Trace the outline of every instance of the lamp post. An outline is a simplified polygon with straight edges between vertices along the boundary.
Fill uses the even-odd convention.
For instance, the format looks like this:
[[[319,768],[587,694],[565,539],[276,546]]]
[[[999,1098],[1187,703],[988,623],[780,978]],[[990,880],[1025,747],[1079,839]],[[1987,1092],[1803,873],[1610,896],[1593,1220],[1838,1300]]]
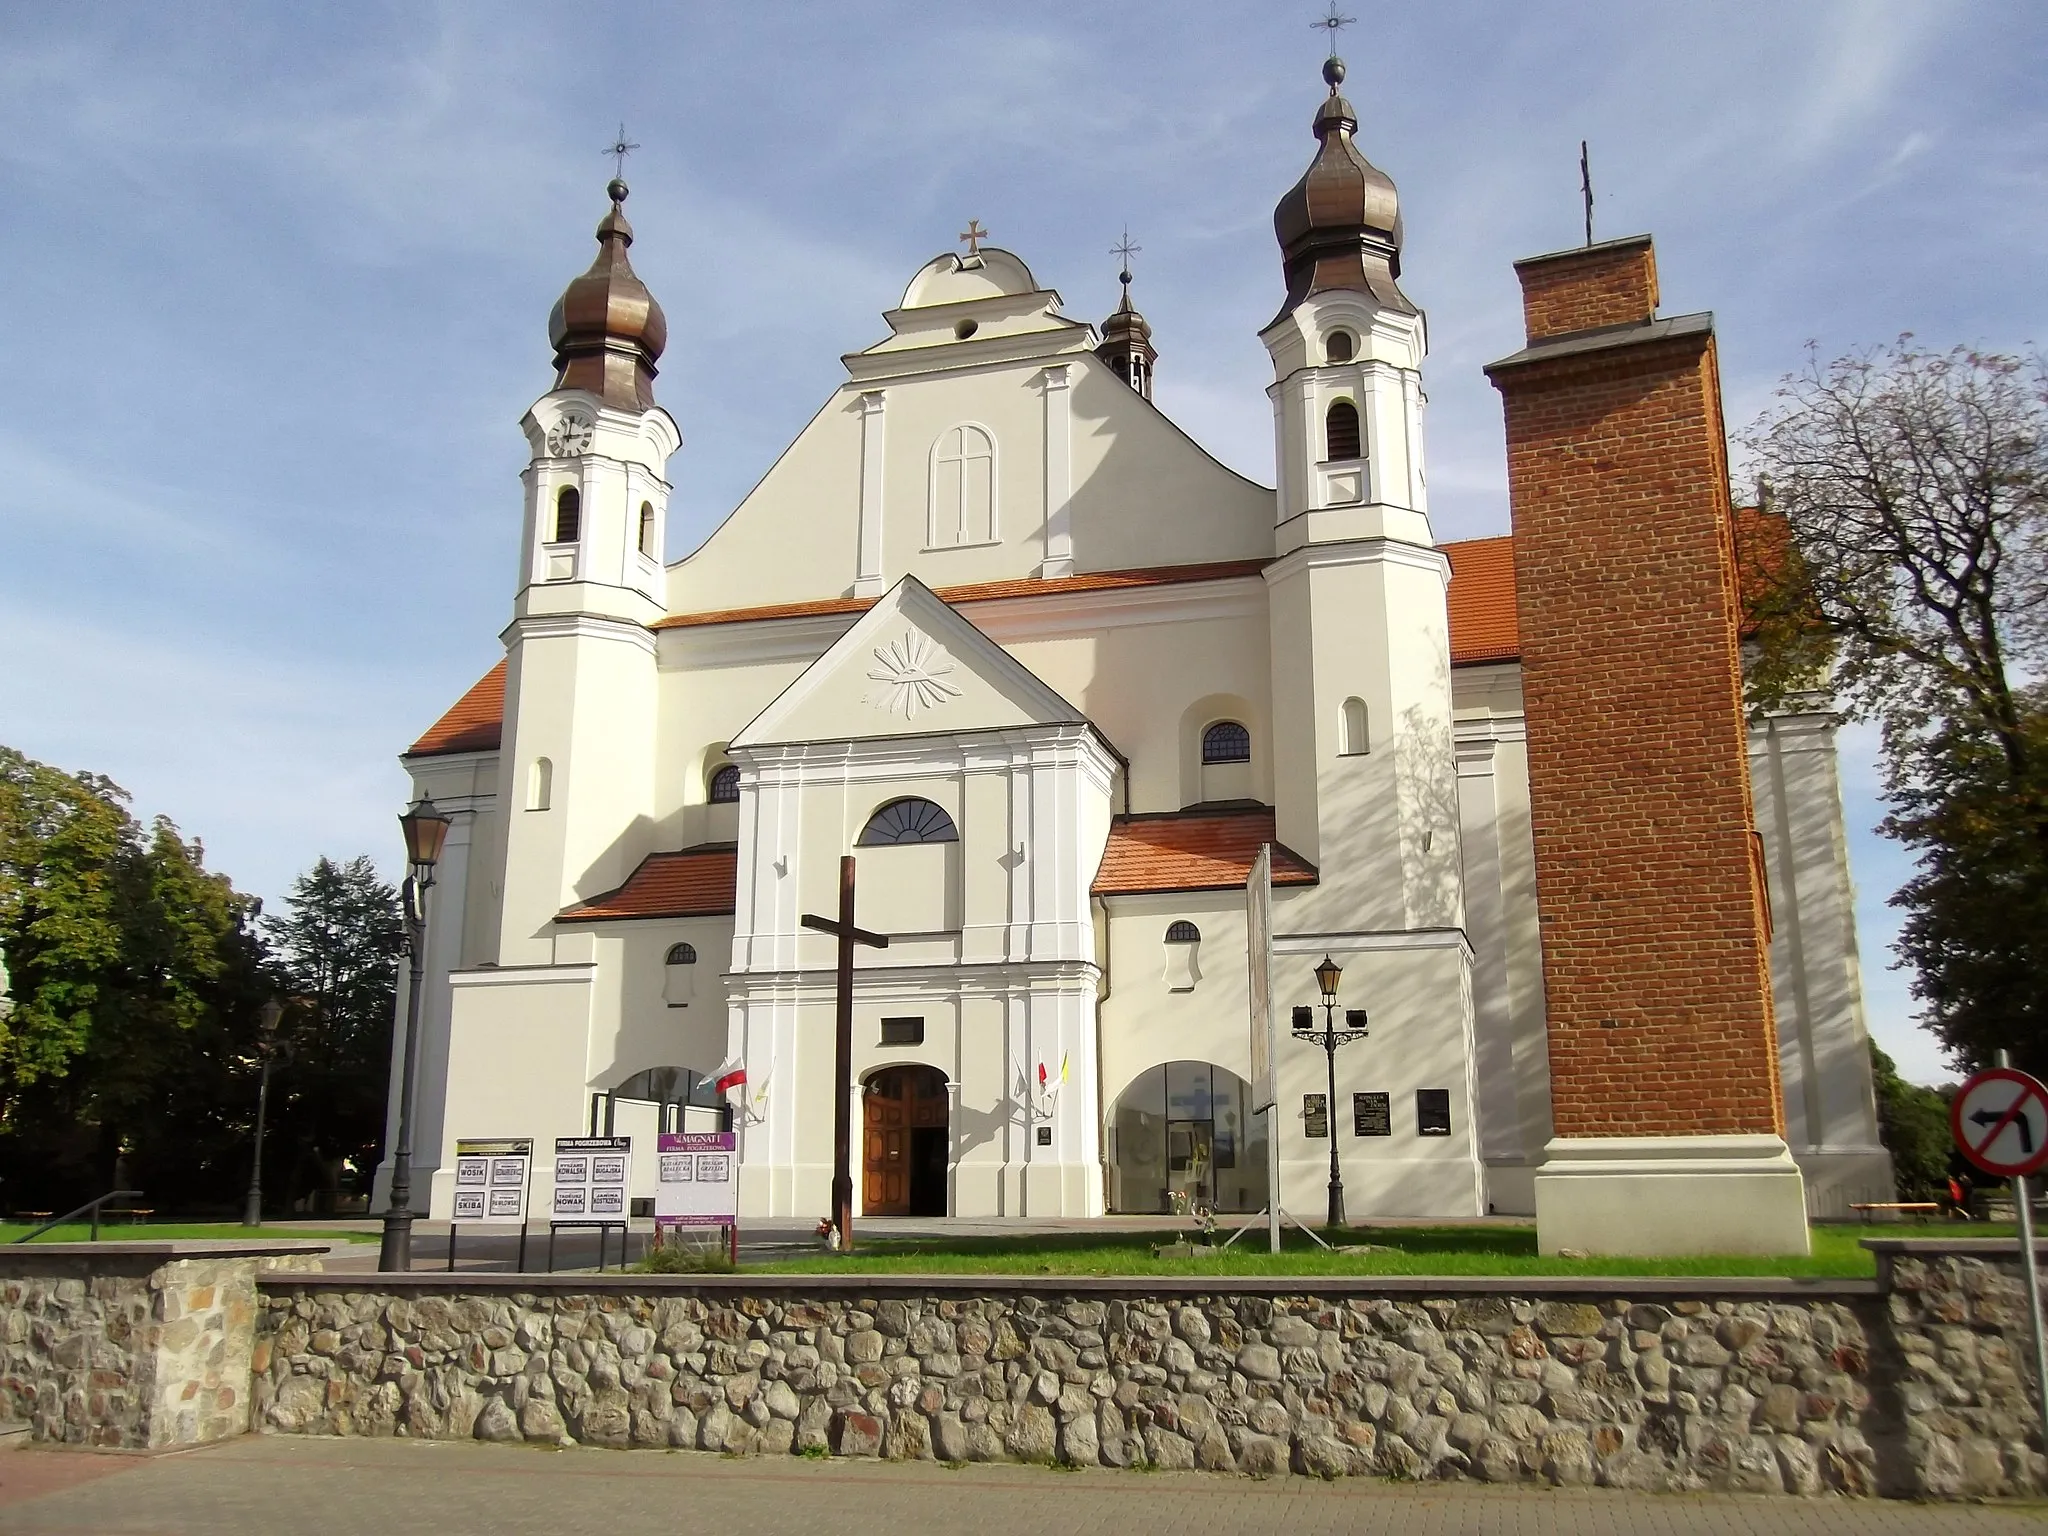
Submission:
[[[1295,1006],[1291,1011],[1291,1033],[1296,1040],[1322,1045],[1327,1059],[1326,1127],[1330,1142],[1327,1225],[1334,1228],[1345,1224],[1344,1194],[1340,1168],[1334,1063],[1336,1053],[1342,1046],[1367,1038],[1368,1015],[1364,1009],[1345,1009],[1345,1027],[1339,1030],[1335,1023],[1341,968],[1328,954],[1314,970],[1325,1014],[1324,1027],[1319,1031],[1315,1030],[1312,1006]]]
[[[378,1269],[388,1272],[409,1270],[411,1250],[411,1144],[418,1051],[418,1031],[425,963],[425,898],[452,819],[424,797],[399,818],[407,848],[409,871],[402,890],[409,970],[406,1022],[401,1071],[399,1116],[389,1199],[384,1221]]]
[[[269,1080],[276,1048],[276,1032],[283,1013],[283,1003],[274,997],[264,1003],[260,1012],[258,1048],[261,1065],[258,1107],[255,1130],[251,1178],[246,1196],[243,1226],[261,1227],[261,1172]]]

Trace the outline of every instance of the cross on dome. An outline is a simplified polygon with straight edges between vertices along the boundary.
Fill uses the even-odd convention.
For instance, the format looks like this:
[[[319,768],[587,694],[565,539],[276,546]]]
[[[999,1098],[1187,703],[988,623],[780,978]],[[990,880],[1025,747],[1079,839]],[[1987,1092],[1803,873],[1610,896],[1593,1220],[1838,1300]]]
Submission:
[[[989,232],[980,227],[978,219],[970,219],[968,228],[960,233],[957,238],[967,243],[969,257],[980,255],[980,242],[989,237]]]
[[[626,140],[623,122],[621,122],[614,143],[606,148],[603,152],[616,158],[615,178],[623,180],[623,167],[625,156],[643,146]]]
[[[1337,0],[1330,0],[1328,14],[1311,23],[1312,30],[1324,30],[1328,33],[1331,52],[1335,53],[1338,34],[1343,28],[1356,22],[1356,18],[1340,14]]]
[[[1119,245],[1110,249],[1110,254],[1118,256],[1121,260],[1120,282],[1128,288],[1132,280],[1130,257],[1141,252],[1143,247],[1131,244],[1127,225],[1122,234]]]

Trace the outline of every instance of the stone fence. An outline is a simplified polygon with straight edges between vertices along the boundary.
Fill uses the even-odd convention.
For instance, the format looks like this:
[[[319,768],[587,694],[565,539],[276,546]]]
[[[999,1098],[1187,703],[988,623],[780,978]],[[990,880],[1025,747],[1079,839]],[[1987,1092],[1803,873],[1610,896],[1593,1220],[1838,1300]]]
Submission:
[[[27,1423],[35,1440],[137,1449],[198,1443],[247,1430],[259,1272],[316,1268],[327,1243],[156,1242],[8,1244],[0,1252],[0,1422]]]
[[[283,1271],[284,1245],[231,1258],[131,1251],[93,1264],[50,1248],[28,1261],[0,1249],[1,1398],[31,1418],[37,1438],[131,1445],[182,1443],[241,1430],[692,1448],[742,1455],[798,1453],[1431,1478],[1627,1487],[1960,1497],[2048,1490],[2014,1242],[1877,1241],[1878,1280],[1329,1278],[335,1275]]]

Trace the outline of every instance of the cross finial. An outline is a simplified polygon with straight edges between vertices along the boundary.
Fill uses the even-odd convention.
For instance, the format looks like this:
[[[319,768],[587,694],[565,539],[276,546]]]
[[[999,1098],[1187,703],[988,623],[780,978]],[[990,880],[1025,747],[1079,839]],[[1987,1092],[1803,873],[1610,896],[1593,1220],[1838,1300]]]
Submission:
[[[970,219],[968,228],[960,233],[958,238],[967,243],[969,256],[976,256],[980,254],[980,242],[988,237],[989,232],[980,227],[978,219]]]
[[[1333,55],[1336,50],[1338,33],[1345,27],[1355,23],[1356,18],[1340,14],[1337,0],[1329,0],[1328,15],[1311,23],[1312,29],[1328,31],[1329,37],[1329,45]]]
[[[1132,279],[1130,268],[1130,257],[1142,251],[1142,247],[1130,243],[1128,228],[1125,227],[1119,245],[1111,248],[1110,253],[1121,258],[1120,282],[1128,286]]]
[[[616,163],[616,178],[623,180],[623,166],[626,155],[642,147],[626,139],[624,125],[621,121],[615,142],[602,152],[615,157]]]

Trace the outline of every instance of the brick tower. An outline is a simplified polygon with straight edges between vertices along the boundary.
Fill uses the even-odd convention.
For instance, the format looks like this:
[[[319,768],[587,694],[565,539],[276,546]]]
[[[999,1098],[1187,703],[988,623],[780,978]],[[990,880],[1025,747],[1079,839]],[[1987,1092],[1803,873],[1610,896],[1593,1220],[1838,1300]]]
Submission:
[[[1730,493],[1712,315],[1660,317],[1653,244],[1645,235],[1519,261],[1528,345],[1486,369],[1504,399],[1554,1126],[1535,1184],[1540,1246],[1608,1253],[1806,1252],[1804,1186],[1785,1142],[1768,963],[1768,911],[1753,820],[1742,698]]]

